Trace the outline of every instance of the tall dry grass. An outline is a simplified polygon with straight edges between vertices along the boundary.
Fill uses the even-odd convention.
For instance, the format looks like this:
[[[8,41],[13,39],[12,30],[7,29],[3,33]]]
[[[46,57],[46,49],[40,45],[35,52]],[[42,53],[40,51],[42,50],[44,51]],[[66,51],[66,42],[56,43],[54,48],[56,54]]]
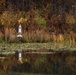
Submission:
[[[35,30],[37,31],[25,32],[23,35],[23,40],[27,42],[49,42],[50,40],[50,34],[49,34],[43,30]]]

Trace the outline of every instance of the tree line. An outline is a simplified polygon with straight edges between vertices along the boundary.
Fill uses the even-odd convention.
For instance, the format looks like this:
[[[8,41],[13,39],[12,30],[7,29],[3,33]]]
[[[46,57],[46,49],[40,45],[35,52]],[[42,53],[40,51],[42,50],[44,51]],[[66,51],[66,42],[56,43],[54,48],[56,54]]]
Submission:
[[[52,37],[54,37],[54,41],[58,36],[58,34],[60,38],[64,36],[62,35],[64,35],[68,36],[66,37],[72,39],[75,41],[76,35],[75,37],[76,29],[76,0],[66,0],[68,1],[64,0],[0,0],[0,34],[2,39],[3,35],[7,41],[7,37],[9,37],[9,33],[11,37],[11,34],[13,39],[15,37],[14,34],[17,34],[17,28],[19,24],[21,24],[23,28],[23,32],[25,37],[23,41],[27,41],[25,40],[31,41],[31,39],[34,41],[39,41],[40,38],[42,42],[43,41],[49,41],[53,39]],[[42,34],[41,35],[41,36],[38,35]],[[60,33],[61,35],[59,35]],[[46,36],[47,34],[47,38]]]

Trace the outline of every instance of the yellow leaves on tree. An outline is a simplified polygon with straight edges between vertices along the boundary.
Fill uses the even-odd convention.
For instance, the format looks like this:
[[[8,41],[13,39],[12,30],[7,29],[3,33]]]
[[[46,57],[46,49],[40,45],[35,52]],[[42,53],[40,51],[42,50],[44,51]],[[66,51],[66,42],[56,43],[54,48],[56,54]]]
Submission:
[[[19,23],[20,23],[24,25],[25,25],[25,24],[27,20],[27,18],[23,17],[25,14],[24,15],[22,14],[17,13],[19,14],[17,14],[13,12],[5,11],[0,17],[0,23],[5,27],[9,27],[7,28],[12,27],[16,24]]]
[[[24,23],[28,20],[27,19],[22,17],[17,21],[20,23]]]
[[[0,6],[5,6],[6,4],[6,0],[0,0]]]
[[[75,24],[75,19],[73,15],[67,14],[66,17],[66,23],[71,25],[74,24]]]
[[[19,20],[18,16],[15,15],[15,13],[7,11],[6,11],[1,15],[0,19],[0,23],[5,27],[10,27],[14,26],[17,22],[18,18]]]

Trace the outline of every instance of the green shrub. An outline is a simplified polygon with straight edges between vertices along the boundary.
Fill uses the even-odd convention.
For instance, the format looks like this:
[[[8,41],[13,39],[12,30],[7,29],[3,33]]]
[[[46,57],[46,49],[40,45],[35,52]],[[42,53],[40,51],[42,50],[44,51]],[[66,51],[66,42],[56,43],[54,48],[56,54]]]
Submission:
[[[46,22],[45,18],[40,16],[41,15],[36,15],[38,16],[35,16],[34,20],[38,26],[39,28],[44,29],[46,28]]]

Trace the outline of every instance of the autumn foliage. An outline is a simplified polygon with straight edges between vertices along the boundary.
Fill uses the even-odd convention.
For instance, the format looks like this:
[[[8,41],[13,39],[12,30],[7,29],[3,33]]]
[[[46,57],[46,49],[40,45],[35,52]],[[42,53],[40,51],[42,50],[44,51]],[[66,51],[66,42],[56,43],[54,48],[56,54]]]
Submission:
[[[5,1],[7,0],[1,0],[0,3],[0,7],[1,11],[0,16],[0,38],[2,38],[1,40],[2,42],[2,39],[6,41],[11,42],[14,40],[16,40],[16,37],[18,29],[19,24],[21,24],[23,29],[23,35],[24,37],[22,39],[23,42],[48,42],[52,41],[59,42],[63,42],[64,40],[68,40],[68,42],[70,42],[74,43],[76,40],[76,35],[75,37],[76,31],[76,21],[75,14],[76,16],[75,12],[76,8],[75,10],[75,1],[69,0],[70,1],[61,0],[53,1],[55,0],[48,1],[50,0],[42,0],[40,3],[38,0],[34,1],[30,1],[32,2],[25,0],[27,1],[23,0],[20,0],[20,2],[18,1],[12,1],[10,2],[9,0]],[[17,2],[19,3],[15,5],[15,2]]]

